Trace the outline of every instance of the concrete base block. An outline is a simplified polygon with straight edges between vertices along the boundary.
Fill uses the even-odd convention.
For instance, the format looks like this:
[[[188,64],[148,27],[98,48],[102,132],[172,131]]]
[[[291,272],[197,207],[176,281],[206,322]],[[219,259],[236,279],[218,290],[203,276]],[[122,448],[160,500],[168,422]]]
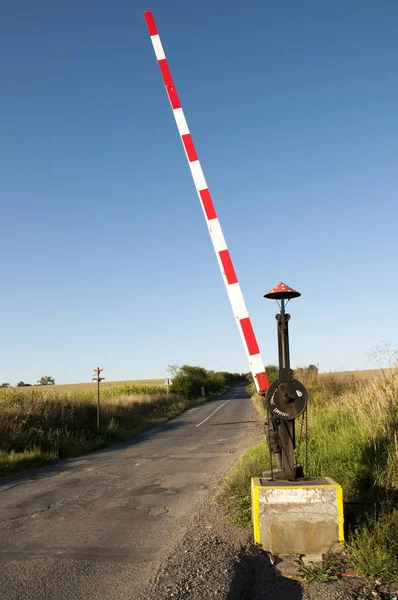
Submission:
[[[252,515],[254,531],[254,540],[266,550],[274,554],[292,554],[321,555],[329,551],[337,544],[344,541],[343,522],[344,524],[342,490],[341,486],[329,478],[317,478],[302,480],[295,482],[257,478],[252,478]]]

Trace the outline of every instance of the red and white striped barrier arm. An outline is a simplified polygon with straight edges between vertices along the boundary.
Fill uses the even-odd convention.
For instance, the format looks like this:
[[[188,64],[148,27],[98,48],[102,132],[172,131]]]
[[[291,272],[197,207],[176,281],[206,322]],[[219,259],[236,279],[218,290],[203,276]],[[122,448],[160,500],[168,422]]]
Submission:
[[[173,112],[176,123],[187,158],[193,179],[201,204],[213,245],[238,327],[245,349],[258,392],[265,392],[269,386],[268,378],[244,300],[241,290],[213,203],[193,142],[170,71],[154,19],[152,12],[145,12],[144,15],[155,53]]]

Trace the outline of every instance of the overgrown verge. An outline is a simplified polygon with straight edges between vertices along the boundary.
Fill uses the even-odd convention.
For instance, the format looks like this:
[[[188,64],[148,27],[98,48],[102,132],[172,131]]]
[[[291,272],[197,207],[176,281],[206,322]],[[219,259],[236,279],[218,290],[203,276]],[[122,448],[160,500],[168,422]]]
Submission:
[[[318,375],[314,369],[296,369],[296,378],[302,381],[309,391],[309,476],[330,476],[341,484],[344,492],[346,527],[346,551],[353,569],[368,581],[398,582],[398,369],[382,372],[372,380],[341,379],[328,375]],[[226,481],[225,488],[234,520],[245,525],[250,524],[250,478],[270,468],[270,458],[266,441],[251,449],[240,459]],[[261,399],[254,397],[254,404],[262,410]]]
[[[147,394],[138,394],[132,392],[108,396],[101,399],[101,427],[99,432],[96,428],[96,403],[94,398],[81,397],[80,395],[37,394],[32,398],[26,396],[15,398],[16,394],[10,394],[6,400],[2,399],[0,414],[0,476],[29,467],[37,466],[69,457],[77,456],[113,443],[123,441],[151,427],[177,415],[190,406],[193,402],[173,394],[167,395],[162,392]]]
[[[96,425],[97,398],[95,390],[68,392],[30,388],[28,393],[26,389],[12,388],[0,390],[0,476],[70,457],[78,456],[96,449],[103,448],[113,443],[124,441],[154,426],[162,423],[178,415],[191,406],[214,398],[228,388],[229,381],[235,381],[236,377],[228,373],[229,378],[225,376],[213,378],[212,385],[206,384],[206,396],[202,398],[200,388],[198,394],[173,393],[173,387],[169,395],[163,387],[152,386],[148,387],[132,386],[117,387],[103,390],[101,397],[101,424],[99,432]],[[190,367],[193,371],[182,375],[188,383],[198,367]],[[196,378],[191,390],[196,391]],[[208,372],[208,381],[214,372]]]

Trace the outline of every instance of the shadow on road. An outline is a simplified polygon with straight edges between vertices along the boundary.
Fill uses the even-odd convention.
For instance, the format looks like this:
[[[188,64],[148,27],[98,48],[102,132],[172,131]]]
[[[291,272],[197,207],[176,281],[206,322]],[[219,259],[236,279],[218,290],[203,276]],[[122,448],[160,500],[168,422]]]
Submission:
[[[257,547],[253,546],[248,550],[243,549],[234,566],[234,574],[231,588],[226,600],[303,600],[303,590],[301,585],[298,581],[283,576],[276,573],[274,566],[271,565],[268,555]]]

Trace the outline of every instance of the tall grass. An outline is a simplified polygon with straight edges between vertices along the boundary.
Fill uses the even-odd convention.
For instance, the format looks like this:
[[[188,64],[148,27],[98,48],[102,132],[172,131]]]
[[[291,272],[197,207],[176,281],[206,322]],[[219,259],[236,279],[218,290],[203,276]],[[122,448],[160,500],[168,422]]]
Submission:
[[[381,373],[370,381],[358,381],[342,394],[331,394],[319,403],[313,400],[310,406],[310,438],[311,474],[328,474],[342,483],[346,498],[383,501],[394,498],[398,490],[398,445],[397,441],[398,419],[398,368]]]
[[[385,583],[398,583],[398,511],[385,508],[371,516],[367,516],[366,520],[357,527],[350,537],[347,545],[349,557],[355,570],[367,580],[371,582],[379,580]]]
[[[28,466],[36,466],[59,459],[79,455],[91,450],[103,447],[110,443],[124,440],[152,426],[179,414],[194,402],[175,394],[167,394],[163,388],[152,387],[127,386],[104,390],[101,399],[101,427],[98,433],[96,426],[96,391],[62,392],[49,388],[45,390],[31,389],[30,393],[16,389],[0,390],[0,475],[18,471]]]
[[[347,536],[347,550],[357,572],[369,580],[379,579],[386,582],[398,581],[398,511],[396,507],[398,500],[398,367],[378,372],[372,379],[358,378],[354,374],[349,377],[336,377],[332,374],[318,374],[306,369],[296,370],[296,377],[303,382],[309,392],[309,474],[313,476],[330,476],[342,485],[346,504]],[[251,477],[261,475],[262,471],[269,468],[269,452],[264,442],[249,451],[237,464],[226,482],[226,490],[230,498],[236,520],[247,523],[249,518],[250,484]],[[262,410],[261,402],[257,396],[254,403]]]

